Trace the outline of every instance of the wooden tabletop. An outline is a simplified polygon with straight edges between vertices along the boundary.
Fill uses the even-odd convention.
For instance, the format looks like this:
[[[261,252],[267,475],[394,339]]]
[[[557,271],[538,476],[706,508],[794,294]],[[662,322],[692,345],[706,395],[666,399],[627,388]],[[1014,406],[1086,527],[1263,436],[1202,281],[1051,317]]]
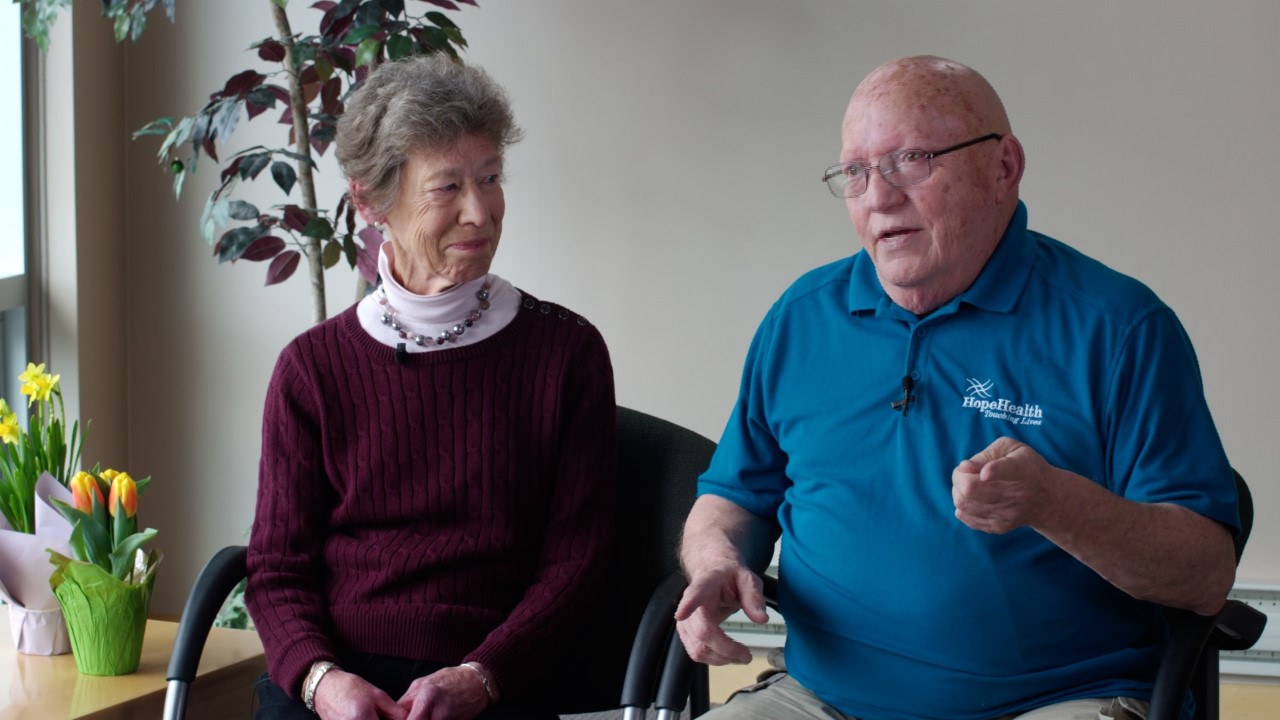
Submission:
[[[168,664],[178,623],[149,619],[139,668],[134,674],[110,677],[79,674],[72,655],[41,656],[17,654],[11,638],[7,613],[0,612],[0,720],[57,720],[61,718],[90,718],[97,720],[132,718],[161,718]],[[253,682],[265,669],[260,640],[254,631],[214,628],[209,635],[191,692],[188,711],[190,720],[230,717],[249,718]]]

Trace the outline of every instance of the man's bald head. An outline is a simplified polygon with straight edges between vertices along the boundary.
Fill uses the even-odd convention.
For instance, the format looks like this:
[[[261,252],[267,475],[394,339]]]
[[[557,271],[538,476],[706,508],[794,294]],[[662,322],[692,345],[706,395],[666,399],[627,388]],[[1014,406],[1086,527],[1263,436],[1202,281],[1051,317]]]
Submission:
[[[865,112],[868,107],[892,107],[907,114],[932,115],[954,125],[956,133],[973,135],[991,132],[1006,134],[1010,132],[1009,120],[999,96],[985,78],[971,68],[960,63],[936,56],[916,56],[890,61],[873,70],[859,85],[851,98],[845,120],[846,125]]]

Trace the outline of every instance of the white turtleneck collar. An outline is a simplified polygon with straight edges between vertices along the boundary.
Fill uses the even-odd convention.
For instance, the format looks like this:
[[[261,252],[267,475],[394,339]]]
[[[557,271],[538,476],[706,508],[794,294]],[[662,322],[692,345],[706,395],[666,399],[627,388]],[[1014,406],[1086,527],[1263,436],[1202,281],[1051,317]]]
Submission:
[[[519,307],[520,294],[509,282],[491,273],[432,295],[419,295],[408,290],[395,280],[385,246],[379,251],[378,266],[381,285],[357,304],[357,316],[363,329],[378,342],[393,348],[403,342],[408,353],[448,349],[473,344],[492,336],[513,320]],[[421,347],[410,339],[401,338],[397,331],[383,322],[384,314],[391,314],[409,333],[433,338],[465,321],[480,304],[477,293],[488,283],[489,309],[454,341],[438,344],[431,340]]]

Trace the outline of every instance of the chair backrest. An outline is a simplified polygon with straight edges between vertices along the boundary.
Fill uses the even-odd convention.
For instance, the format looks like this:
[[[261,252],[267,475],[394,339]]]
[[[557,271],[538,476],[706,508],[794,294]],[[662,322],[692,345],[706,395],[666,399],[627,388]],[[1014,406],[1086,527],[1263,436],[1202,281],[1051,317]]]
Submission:
[[[573,637],[565,639],[562,682],[548,690],[547,702],[560,714],[616,709],[635,632],[653,588],[678,567],[676,552],[683,525],[695,498],[697,477],[707,468],[716,443],[677,424],[628,408],[618,407],[618,489],[612,553],[604,601],[583,622]]]
[[[1254,519],[1254,505],[1250,489],[1239,472],[1233,470],[1238,496],[1238,510],[1240,522],[1240,530],[1234,539],[1236,552],[1236,559],[1238,564],[1245,546],[1250,535]]]

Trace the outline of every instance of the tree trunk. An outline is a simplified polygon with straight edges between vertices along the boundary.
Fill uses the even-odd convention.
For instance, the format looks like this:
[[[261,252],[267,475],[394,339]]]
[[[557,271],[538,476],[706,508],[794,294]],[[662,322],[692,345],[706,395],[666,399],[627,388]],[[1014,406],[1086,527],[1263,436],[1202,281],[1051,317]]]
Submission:
[[[273,0],[266,0],[271,6],[279,39],[286,49],[285,67],[288,77],[288,85],[294,132],[294,150],[307,160],[298,162],[298,181],[303,195],[304,207],[313,217],[319,212],[311,163],[312,157],[307,119],[307,111],[297,66],[294,60],[294,44],[291,28],[284,8]],[[317,324],[327,318],[324,272],[320,239],[308,236],[305,245],[305,254],[309,265],[312,296],[312,321]]]

